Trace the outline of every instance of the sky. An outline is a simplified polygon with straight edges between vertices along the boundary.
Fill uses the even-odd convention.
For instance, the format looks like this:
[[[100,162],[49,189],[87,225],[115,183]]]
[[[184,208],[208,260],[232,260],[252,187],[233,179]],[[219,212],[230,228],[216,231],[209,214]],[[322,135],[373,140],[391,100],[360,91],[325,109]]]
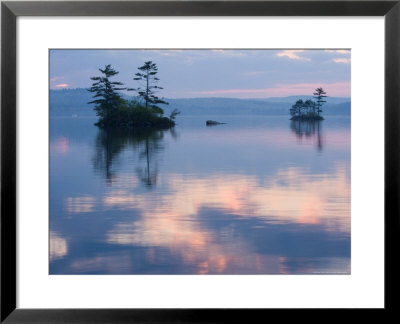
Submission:
[[[151,61],[157,64],[158,70],[159,86],[163,87],[158,96],[166,98],[189,98],[212,97],[237,98],[258,98],[281,97],[296,95],[311,95],[317,87],[322,87],[330,97],[350,97],[351,91],[350,83],[351,77],[351,51],[344,49],[306,50],[292,49],[262,50],[249,50],[245,49],[237,50],[228,49],[196,50],[170,50],[166,49],[150,50],[64,50],[52,49],[50,53],[50,89],[89,88],[93,82],[90,77],[102,75],[99,70],[109,64],[120,73],[111,79],[123,82],[126,87],[135,88],[139,86],[133,79],[138,67],[142,66],[145,61]]]

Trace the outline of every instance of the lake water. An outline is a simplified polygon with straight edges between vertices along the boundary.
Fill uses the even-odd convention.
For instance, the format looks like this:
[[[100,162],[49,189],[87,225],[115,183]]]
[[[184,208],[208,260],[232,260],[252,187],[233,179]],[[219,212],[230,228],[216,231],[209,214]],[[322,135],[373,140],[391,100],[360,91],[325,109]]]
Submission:
[[[93,126],[94,118],[50,118],[50,274],[350,274],[351,228],[350,117],[328,116],[324,121],[315,123],[291,122],[288,116],[211,116],[178,116],[176,128],[164,131],[105,131]],[[228,123],[209,127],[204,124],[208,118]]]

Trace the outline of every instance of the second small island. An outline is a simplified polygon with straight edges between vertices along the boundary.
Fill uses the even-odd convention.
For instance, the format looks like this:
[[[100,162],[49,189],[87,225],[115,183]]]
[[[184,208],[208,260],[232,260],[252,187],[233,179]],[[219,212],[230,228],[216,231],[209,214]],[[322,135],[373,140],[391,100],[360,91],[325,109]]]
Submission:
[[[321,107],[326,101],[324,100],[327,96],[325,91],[321,88],[317,88],[313,94],[316,101],[312,101],[311,99],[305,101],[301,100],[297,100],[295,104],[290,108],[290,113],[292,117],[291,120],[302,120],[315,121],[325,119],[321,115],[322,111]]]

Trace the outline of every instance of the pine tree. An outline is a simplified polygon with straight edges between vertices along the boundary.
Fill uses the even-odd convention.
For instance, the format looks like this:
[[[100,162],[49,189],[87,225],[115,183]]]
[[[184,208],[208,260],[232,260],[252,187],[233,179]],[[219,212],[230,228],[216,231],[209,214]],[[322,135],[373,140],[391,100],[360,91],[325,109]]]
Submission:
[[[100,69],[99,70],[104,76],[93,77],[89,78],[95,82],[91,85],[93,86],[87,91],[93,92],[95,100],[88,103],[91,104],[95,104],[95,109],[97,113],[101,120],[107,119],[111,114],[112,112],[117,110],[122,104],[126,103],[124,99],[119,95],[117,91],[121,90],[125,90],[127,88],[118,87],[124,85],[120,82],[111,82],[110,79],[113,76],[119,73],[112,68],[110,64],[106,65],[104,70]]]
[[[317,111],[318,115],[322,112],[321,108],[324,103],[326,103],[327,102],[323,99],[327,97],[326,92],[322,89],[324,88],[317,88],[315,93],[313,93],[315,99],[317,99],[316,101],[317,107]]]
[[[130,91],[137,91],[139,96],[144,102],[146,108],[149,108],[158,114],[163,115],[164,111],[157,105],[162,104],[169,104],[167,102],[157,96],[156,95],[156,91],[164,89],[157,85],[159,79],[155,76],[158,72],[158,68],[156,64],[151,61],[146,61],[144,65],[138,68],[139,72],[136,73],[133,80],[139,81],[141,87],[137,88],[127,89]]]
[[[304,105],[304,104],[303,100],[299,99],[301,100],[297,100],[295,104],[291,107],[290,112],[291,115],[294,116],[300,116],[302,113],[302,109]]]
[[[309,99],[304,102],[304,105],[307,111],[306,112],[308,115],[315,114],[317,104],[313,101]]]

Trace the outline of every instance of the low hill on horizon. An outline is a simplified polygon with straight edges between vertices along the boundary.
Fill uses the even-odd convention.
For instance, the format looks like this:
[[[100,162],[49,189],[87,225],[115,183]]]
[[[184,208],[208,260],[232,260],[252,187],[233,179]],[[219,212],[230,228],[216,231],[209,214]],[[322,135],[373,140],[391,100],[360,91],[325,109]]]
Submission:
[[[305,100],[312,99],[312,96],[295,96],[254,99],[222,98],[218,97],[208,98],[191,98],[165,99],[170,105],[162,105],[167,116],[174,108],[180,110],[182,115],[222,115],[226,114],[235,115],[289,115],[289,108],[299,99]],[[73,115],[84,116],[95,116],[93,105],[87,104],[92,100],[92,94],[85,89],[81,88],[75,89],[67,89],[55,90],[51,89],[49,94],[50,112],[50,116],[69,116]],[[351,99],[342,97],[328,97],[327,102],[323,107],[323,115],[350,115],[351,111]],[[135,97],[123,94],[124,98],[130,100]]]

